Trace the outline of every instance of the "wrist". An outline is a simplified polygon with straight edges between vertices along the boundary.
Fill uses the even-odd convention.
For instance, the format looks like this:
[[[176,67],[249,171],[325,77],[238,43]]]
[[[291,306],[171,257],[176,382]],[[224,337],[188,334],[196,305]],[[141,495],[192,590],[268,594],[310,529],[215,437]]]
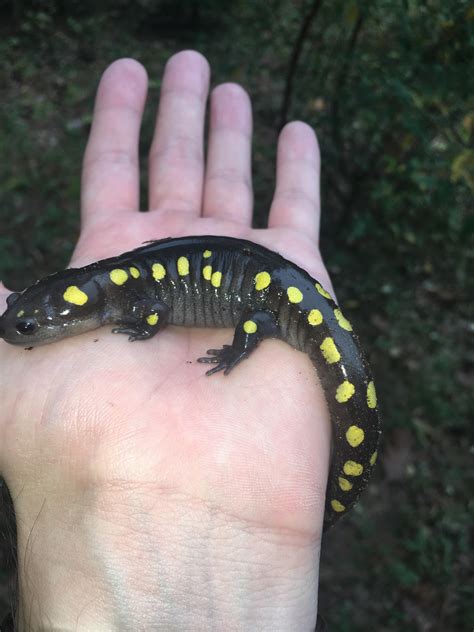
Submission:
[[[200,629],[311,630],[316,618],[317,572],[319,557],[319,542],[305,534],[255,524],[227,514],[201,500],[150,487],[127,485],[82,491],[80,496],[52,496],[28,503],[29,511],[18,515],[18,555],[20,602],[20,627],[57,629],[112,630],[142,629],[173,630]]]

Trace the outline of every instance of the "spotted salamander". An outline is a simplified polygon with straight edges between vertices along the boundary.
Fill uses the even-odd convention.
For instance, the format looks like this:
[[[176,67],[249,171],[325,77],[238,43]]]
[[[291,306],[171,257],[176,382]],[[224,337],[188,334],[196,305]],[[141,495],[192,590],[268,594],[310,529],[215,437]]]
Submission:
[[[211,349],[197,361],[216,365],[207,370],[207,376],[222,371],[227,374],[265,338],[279,338],[309,355],[315,366],[324,389],[333,424],[333,448],[326,503],[325,528],[330,526],[354,504],[368,481],[377,457],[377,446],[380,432],[375,387],[352,327],[328,292],[305,271],[272,251],[251,242],[228,237],[200,236],[153,241],[130,252],[76,269],[67,269],[44,278],[22,292],[10,294],[7,299],[7,309],[0,318],[0,337],[12,344],[34,346],[55,341],[109,324],[116,325],[112,332],[126,334],[131,341],[149,339],[167,324],[186,326],[235,328],[232,344],[219,349]]]

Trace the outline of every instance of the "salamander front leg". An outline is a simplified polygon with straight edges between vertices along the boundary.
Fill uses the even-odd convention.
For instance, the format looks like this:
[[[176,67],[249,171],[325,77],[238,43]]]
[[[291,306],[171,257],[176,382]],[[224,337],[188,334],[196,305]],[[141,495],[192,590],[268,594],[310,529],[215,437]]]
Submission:
[[[124,315],[119,322],[121,326],[113,328],[111,333],[119,333],[128,335],[130,341],[143,340],[149,339],[167,324],[169,309],[165,304],[155,300],[151,301],[143,300],[134,304],[129,314]]]
[[[211,349],[206,352],[210,357],[204,357],[198,358],[198,362],[215,364],[218,365],[207,371],[205,375],[210,375],[223,370],[225,376],[242,360],[248,357],[262,339],[270,337],[277,337],[279,330],[277,322],[273,313],[266,311],[248,311],[243,316],[236,328],[232,345],[225,345],[220,349]]]

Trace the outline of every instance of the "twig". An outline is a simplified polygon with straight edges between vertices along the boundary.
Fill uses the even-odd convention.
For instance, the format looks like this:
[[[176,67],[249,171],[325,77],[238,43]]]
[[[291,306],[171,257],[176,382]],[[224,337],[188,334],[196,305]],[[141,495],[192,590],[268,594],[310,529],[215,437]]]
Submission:
[[[315,0],[307,14],[304,18],[299,32],[294,44],[288,67],[279,120],[279,130],[283,127],[287,121],[293,93],[294,78],[307,33],[322,4],[322,0]]]
[[[348,44],[344,59],[334,85],[333,97],[331,108],[331,126],[333,139],[335,148],[338,149],[338,154],[339,158],[338,163],[340,173],[346,177],[349,175],[345,159],[343,145],[340,132],[341,128],[339,112],[339,98],[344,85],[346,83],[358,37],[360,33],[364,17],[360,11],[353,28]]]

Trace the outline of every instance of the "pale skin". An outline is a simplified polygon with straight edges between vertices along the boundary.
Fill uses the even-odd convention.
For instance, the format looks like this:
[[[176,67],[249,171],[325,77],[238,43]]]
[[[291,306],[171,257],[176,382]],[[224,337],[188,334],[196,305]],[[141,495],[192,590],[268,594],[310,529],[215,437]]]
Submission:
[[[330,422],[325,400],[309,358],[280,341],[267,341],[229,375],[205,376],[206,366],[195,362],[207,350],[232,341],[231,330],[168,328],[149,341],[133,343],[105,328],[29,351],[0,342],[0,468],[14,500],[18,531],[19,629],[90,630],[315,630],[319,557],[330,444]],[[139,213],[138,135],[148,86],[144,68],[134,60],[118,60],[105,71],[98,88],[93,124],[83,164],[80,237],[70,265],[76,267],[138,247],[145,240],[172,236],[216,234],[245,238],[271,248],[301,266],[332,291],[318,248],[319,218],[319,150],[313,130],[301,121],[287,124],[278,140],[275,192],[266,230],[251,229],[253,202],[250,165],[252,125],[250,101],[244,90],[235,84],[220,84],[209,94],[209,65],[200,54],[187,50],[172,57],[165,66],[159,107],[149,160],[149,213]],[[208,152],[204,155],[203,141],[206,100],[210,97]],[[1,285],[0,310],[5,310],[8,290]]]

